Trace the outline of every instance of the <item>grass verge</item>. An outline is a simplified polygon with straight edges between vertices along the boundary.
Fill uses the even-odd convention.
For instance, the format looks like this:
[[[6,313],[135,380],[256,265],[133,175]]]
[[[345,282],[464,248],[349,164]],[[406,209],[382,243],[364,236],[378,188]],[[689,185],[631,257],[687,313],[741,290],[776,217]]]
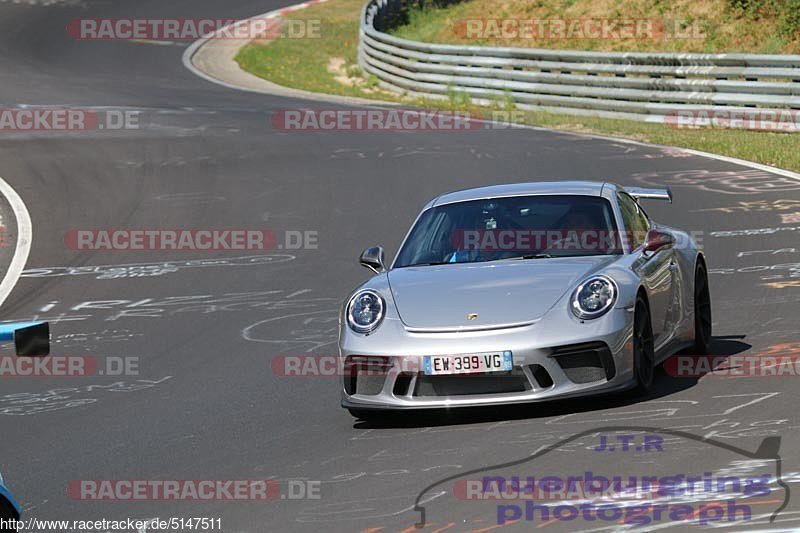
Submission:
[[[432,7],[436,2],[428,2],[425,9],[411,9],[407,24],[391,32],[399,37],[436,43],[609,51],[648,51],[681,53],[733,53],[800,54],[800,0],[502,0],[472,0],[440,8]]]
[[[243,69],[280,85],[316,92],[402,102],[421,107],[482,113],[486,108],[475,107],[464,94],[453,93],[447,101],[412,99],[376,88],[376,79],[363,78],[357,66],[358,19],[364,0],[331,0],[291,14],[293,19],[320,20],[320,37],[311,39],[280,39],[267,43],[252,43],[241,50],[235,59]],[[710,152],[788,169],[800,171],[800,134],[788,134],[721,129],[675,129],[656,124],[649,124],[632,121],[573,116],[540,112],[515,112],[515,117],[520,116],[523,123],[555,129],[623,137],[651,143],[675,146]],[[496,108],[510,108],[510,104],[499,101]]]

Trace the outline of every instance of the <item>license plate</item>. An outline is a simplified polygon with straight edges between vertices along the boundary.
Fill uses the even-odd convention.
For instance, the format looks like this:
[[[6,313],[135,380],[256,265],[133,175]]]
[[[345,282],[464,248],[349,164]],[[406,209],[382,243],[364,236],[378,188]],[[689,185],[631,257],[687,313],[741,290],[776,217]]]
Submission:
[[[513,359],[511,351],[454,355],[430,356],[424,356],[424,373],[427,375],[460,374],[508,371],[512,371]]]

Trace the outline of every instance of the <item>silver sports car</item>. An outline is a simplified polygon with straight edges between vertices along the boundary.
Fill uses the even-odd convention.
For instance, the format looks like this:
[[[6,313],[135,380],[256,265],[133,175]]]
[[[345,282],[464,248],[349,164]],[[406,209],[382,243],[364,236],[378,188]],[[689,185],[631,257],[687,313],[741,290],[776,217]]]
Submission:
[[[340,316],[339,349],[344,378],[342,406],[361,419],[383,410],[511,404],[604,393],[632,388],[645,394],[653,384],[655,366],[676,351],[691,347],[695,353],[707,353],[711,337],[711,309],[705,256],[688,233],[654,223],[639,203],[642,199],[673,200],[668,190],[634,188],[599,182],[543,182],[492,186],[450,193],[435,198],[421,211],[390,267],[386,267],[382,247],[365,249],[359,262],[376,273],[345,300]]]

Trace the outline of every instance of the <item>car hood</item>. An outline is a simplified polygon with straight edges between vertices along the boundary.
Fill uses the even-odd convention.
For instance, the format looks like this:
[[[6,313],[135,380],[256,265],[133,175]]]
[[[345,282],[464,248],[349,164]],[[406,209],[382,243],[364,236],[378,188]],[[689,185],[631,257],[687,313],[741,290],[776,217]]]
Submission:
[[[397,268],[390,271],[388,277],[392,295],[402,322],[408,329],[429,330],[453,330],[488,329],[534,322],[543,316],[565,293],[573,290],[579,281],[613,262],[618,256],[581,257],[500,261],[484,263],[471,263]]]

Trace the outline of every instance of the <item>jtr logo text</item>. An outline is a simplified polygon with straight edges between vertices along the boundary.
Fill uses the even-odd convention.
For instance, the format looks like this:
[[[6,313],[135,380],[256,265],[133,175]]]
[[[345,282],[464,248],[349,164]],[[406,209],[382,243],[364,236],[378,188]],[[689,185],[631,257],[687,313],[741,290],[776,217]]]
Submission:
[[[599,445],[592,449],[597,452],[614,452],[618,451],[625,452],[650,452],[654,451],[663,452],[663,447],[664,437],[657,435],[647,434],[649,435],[599,435]]]

